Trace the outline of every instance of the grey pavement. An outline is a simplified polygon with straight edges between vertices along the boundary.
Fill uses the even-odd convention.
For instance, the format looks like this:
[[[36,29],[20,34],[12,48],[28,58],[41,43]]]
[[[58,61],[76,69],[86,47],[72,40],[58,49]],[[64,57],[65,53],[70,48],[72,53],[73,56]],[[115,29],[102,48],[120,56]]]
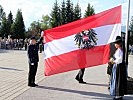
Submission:
[[[28,65],[27,52],[25,51],[10,50],[12,51],[6,50],[7,51],[3,50],[0,50],[0,100],[11,100],[17,96],[21,94],[25,91],[29,89],[31,89],[27,86],[28,70]],[[40,54],[41,61],[40,61],[37,75],[37,79],[36,81],[37,83],[43,79],[44,79],[44,75],[42,63],[43,63],[43,56],[44,55]]]
[[[84,79],[87,83],[88,84],[79,84],[75,79],[76,73],[77,75],[78,70],[59,74],[51,76],[45,77],[44,75],[43,54],[44,53],[39,54],[40,56],[40,60],[37,74],[36,78],[36,82],[37,82],[39,86],[37,87],[28,87],[27,85],[28,67],[27,56],[27,52],[25,51],[19,51],[15,50],[11,51],[1,51],[0,49],[0,100],[112,100],[112,98],[109,94],[108,87],[108,77],[106,73],[106,69],[107,65],[102,65],[89,68],[87,68],[85,72]],[[133,76],[133,55],[130,55],[129,58],[129,70],[128,68],[129,76]],[[133,100],[133,95],[126,95],[123,100]]]

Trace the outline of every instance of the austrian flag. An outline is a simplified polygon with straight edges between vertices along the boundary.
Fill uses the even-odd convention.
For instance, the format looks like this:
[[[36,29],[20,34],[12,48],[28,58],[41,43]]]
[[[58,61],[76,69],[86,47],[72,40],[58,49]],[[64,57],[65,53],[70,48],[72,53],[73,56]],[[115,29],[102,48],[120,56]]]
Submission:
[[[107,63],[109,58],[110,48],[109,43],[113,42],[115,40],[116,36],[121,34],[121,6],[116,6],[118,7],[113,8],[83,19],[67,24],[55,28],[49,29],[44,31],[44,38],[45,42],[44,47],[44,61],[45,69],[44,67],[45,75],[47,76],[51,75],[65,72],[83,68],[91,67]]]

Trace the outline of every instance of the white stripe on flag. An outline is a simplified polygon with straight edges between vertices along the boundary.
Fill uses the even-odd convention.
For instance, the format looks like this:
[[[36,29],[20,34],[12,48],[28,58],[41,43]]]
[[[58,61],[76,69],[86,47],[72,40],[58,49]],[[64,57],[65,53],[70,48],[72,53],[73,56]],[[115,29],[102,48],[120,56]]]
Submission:
[[[74,40],[75,35],[72,35],[61,39],[55,40],[54,40],[51,42],[46,43],[44,46],[44,59],[45,59],[49,58],[53,56],[57,56],[61,54],[67,53],[72,51],[80,49],[76,46],[78,45],[75,45],[76,42]],[[114,41],[117,35],[120,35],[121,31],[120,33],[121,24],[112,24],[114,25],[109,25],[98,27],[94,29],[97,34],[96,38],[97,37],[98,38],[97,45],[97,46],[104,45],[110,43]]]

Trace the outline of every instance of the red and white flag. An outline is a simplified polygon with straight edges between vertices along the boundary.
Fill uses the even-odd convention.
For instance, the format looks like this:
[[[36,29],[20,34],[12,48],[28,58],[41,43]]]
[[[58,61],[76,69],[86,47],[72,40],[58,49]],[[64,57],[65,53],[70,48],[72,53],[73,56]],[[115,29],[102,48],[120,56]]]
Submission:
[[[44,47],[44,63],[45,69],[44,67],[45,75],[47,76],[51,75],[65,72],[83,68],[92,67],[98,65],[104,64],[108,62],[110,49],[109,44],[110,43],[115,40],[115,39],[117,35],[121,35],[121,6],[116,6],[118,7],[113,8],[86,18],[67,24],[54,28],[47,30],[44,31],[44,38],[45,42]],[[95,34],[92,35],[95,35],[93,39],[96,39],[93,47],[89,49],[83,49],[76,45],[75,36],[79,33],[84,32],[87,30],[94,30]],[[85,41],[79,45],[84,43],[91,38],[90,37],[89,35],[88,38],[85,36],[84,35],[82,41]],[[88,44],[91,45],[92,45],[92,43]]]

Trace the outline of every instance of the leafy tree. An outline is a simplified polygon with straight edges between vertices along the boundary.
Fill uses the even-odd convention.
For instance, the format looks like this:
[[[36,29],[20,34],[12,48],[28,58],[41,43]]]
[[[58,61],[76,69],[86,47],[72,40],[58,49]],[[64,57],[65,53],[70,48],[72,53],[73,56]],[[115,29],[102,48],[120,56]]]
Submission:
[[[47,15],[44,16],[44,14],[42,17],[40,29],[43,30],[45,30],[51,28],[50,23],[50,17]]]
[[[95,9],[94,11],[93,5],[92,7],[90,3],[88,3],[88,6],[86,11],[85,9],[85,13],[84,17],[87,17],[95,14]]]
[[[75,5],[74,14],[74,21],[75,21],[81,18],[81,7],[80,9],[78,2],[76,6]]]
[[[63,0],[61,8],[61,22],[62,26],[64,24],[66,24],[66,10],[65,1]]]
[[[37,21],[33,21],[30,25],[30,27],[29,27],[27,32],[25,34],[26,38],[31,38],[29,37],[34,36],[38,38],[40,37],[41,29],[41,24],[39,20]]]
[[[37,34],[40,33],[40,28],[41,26],[39,21],[33,21],[31,24],[30,30],[33,31],[33,34]]]
[[[71,3],[71,0],[67,0],[66,3],[66,22],[68,23],[73,21],[74,20],[74,16],[73,3]]]
[[[60,11],[60,7],[58,5],[57,0],[56,1],[54,4],[53,11],[52,9],[51,16],[51,26],[53,27],[60,26],[61,25],[61,21],[60,18],[61,20]]]
[[[133,44],[133,17],[132,15],[129,28],[132,32],[132,34],[130,34],[130,41],[129,42],[132,46]]]
[[[25,27],[23,19],[22,13],[20,9],[18,9],[14,23],[13,23],[11,28],[12,30],[12,38],[14,38],[21,39],[19,38],[24,39],[25,37]]]
[[[29,28],[28,27],[28,31],[25,32],[25,36],[26,38],[30,38],[34,35],[32,30]]]

